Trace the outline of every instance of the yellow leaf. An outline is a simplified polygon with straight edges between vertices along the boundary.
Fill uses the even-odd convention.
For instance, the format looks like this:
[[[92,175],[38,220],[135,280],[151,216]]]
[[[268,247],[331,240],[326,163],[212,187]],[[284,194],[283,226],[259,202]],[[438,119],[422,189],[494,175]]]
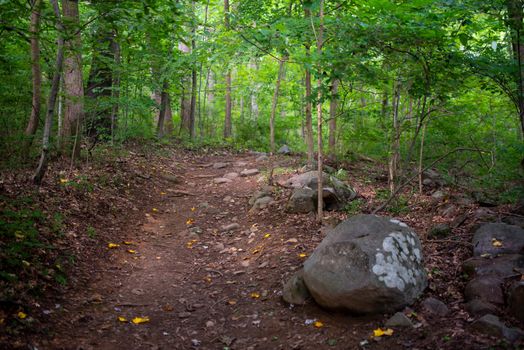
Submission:
[[[194,219],[190,218],[186,220],[186,225],[192,225],[194,223]]]
[[[128,245],[134,245],[135,243],[131,241],[124,241],[123,244]]]
[[[313,326],[317,328],[321,328],[325,325],[320,321],[315,321],[313,325],[315,325]]]
[[[272,234],[268,233],[264,235],[264,239],[265,237],[266,239],[270,237],[271,235]]]
[[[153,213],[154,212],[158,212],[158,209],[156,208],[152,208]]]
[[[232,299],[234,300],[229,300],[228,303],[229,305],[233,305],[237,304],[237,300],[236,300]]]
[[[25,319],[27,316],[28,315],[23,312],[21,310],[19,313],[18,311],[17,317],[20,319]]]
[[[385,330],[383,330],[380,328],[373,330],[373,335],[374,337],[378,337],[385,336],[383,335],[389,336],[393,335],[393,330],[389,328]]]
[[[3,325],[5,323],[5,319],[4,318],[0,318],[0,325]]]
[[[256,249],[252,251],[252,254],[256,254],[260,252],[260,249]]]
[[[209,283],[213,282],[212,281],[212,279],[208,276],[204,278],[205,281]]]
[[[149,317],[145,316],[146,317],[136,317],[132,319],[132,323],[136,324],[140,324],[149,322],[150,321]]]
[[[257,292],[253,292],[250,294],[251,298],[256,299],[260,298],[260,294]]]
[[[118,319],[118,321],[123,322],[127,322],[128,321],[125,317],[121,316],[119,316]]]
[[[23,231],[16,231],[15,234],[15,238],[19,239],[20,240],[24,239],[25,237],[25,235],[21,232]]]
[[[136,251],[131,249],[128,249],[127,252],[132,254],[136,254]]]
[[[503,245],[501,241],[500,241],[495,238],[493,238],[492,241],[492,246],[495,247],[502,247],[502,245]]]
[[[161,195],[166,195],[168,193],[164,192],[160,192]]]
[[[60,183],[62,183],[63,184],[68,182],[68,179],[62,178],[60,179]]]
[[[31,264],[27,261],[26,260],[22,260],[22,263],[27,267],[29,267]]]
[[[304,258],[307,257],[307,254],[303,253],[300,253],[299,256],[300,258]]]
[[[108,247],[109,249],[113,249],[119,247],[119,244],[113,243],[108,243]]]
[[[196,209],[197,208],[193,207],[191,209],[192,212],[196,211]]]

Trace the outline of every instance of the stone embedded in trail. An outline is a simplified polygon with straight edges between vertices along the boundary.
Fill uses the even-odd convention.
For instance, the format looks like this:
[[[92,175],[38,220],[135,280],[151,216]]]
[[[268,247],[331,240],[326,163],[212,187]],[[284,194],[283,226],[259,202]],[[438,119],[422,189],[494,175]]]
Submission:
[[[386,321],[385,326],[388,327],[412,327],[413,325],[410,319],[402,312],[397,312],[390,318]]]
[[[427,312],[432,315],[441,317],[446,316],[449,312],[449,308],[441,301],[435,298],[431,297],[425,299],[422,303],[422,308]]]
[[[274,203],[274,202],[273,198],[269,196],[265,196],[265,197],[258,198],[254,203],[251,209],[252,211],[264,209],[268,207],[272,204]]]
[[[406,224],[394,219],[372,215],[357,215],[343,222],[330,232],[304,264],[304,282],[317,303],[327,308],[344,309],[357,313],[379,313],[396,311],[414,302],[427,286],[427,278],[422,261],[422,250],[418,237]]]
[[[483,316],[487,314],[493,314],[497,312],[497,307],[494,305],[490,303],[483,301],[479,299],[474,299],[470,301],[465,306],[468,313],[473,316]]]
[[[248,163],[244,161],[238,161],[234,163],[234,166],[238,168],[242,168],[246,166],[247,166]]]
[[[244,177],[253,176],[259,174],[259,170],[257,169],[244,169],[240,174],[240,176]]]
[[[465,294],[466,300],[470,301],[475,299],[479,299],[489,303],[500,305],[504,305],[504,297],[502,289],[502,279],[492,275],[488,275],[484,276],[479,276],[475,278],[468,282],[466,286],[464,294]]]
[[[290,148],[286,145],[284,145],[280,147],[278,151],[279,154],[284,154],[286,155],[291,153],[291,152]]]
[[[524,271],[524,256],[520,254],[509,254],[507,255],[503,255],[493,258],[473,257],[463,262],[462,268],[464,272],[473,277],[485,275],[492,275],[501,278],[507,278],[515,275],[519,271]]]
[[[212,181],[216,184],[218,184],[231,183],[232,181],[233,180],[226,178],[216,178]]]
[[[286,210],[291,213],[308,213],[314,211],[316,207],[315,204],[316,192],[306,186],[305,188],[298,188],[294,190],[292,195],[286,205]]]
[[[265,187],[255,192],[251,198],[249,200],[249,205],[253,206],[255,202],[260,198],[267,197],[271,197],[272,191],[273,190],[272,187],[268,186]]]
[[[234,230],[240,228],[240,225],[237,223],[232,223],[230,224],[221,226],[221,231],[223,231],[225,232]]]
[[[451,233],[451,229],[449,225],[445,223],[440,223],[430,228],[428,232],[428,237],[431,238],[442,238],[447,236]]]
[[[220,169],[224,168],[228,166],[228,164],[223,162],[216,162],[218,163],[214,163],[213,166],[214,169]]]
[[[508,341],[513,342],[523,338],[523,332],[516,328],[510,328],[501,322],[497,316],[491,314],[487,314],[482,317],[471,324],[471,328],[472,330],[481,334],[507,339]]]
[[[255,161],[257,162],[261,162],[268,161],[269,159],[269,157],[268,156],[264,154],[265,155],[262,155],[258,157],[257,157]]]
[[[524,322],[524,281],[517,281],[510,287],[508,295],[508,308],[511,314],[515,317],[522,322]]]
[[[524,247],[524,229],[517,226],[500,223],[489,223],[481,226],[475,233],[473,238],[474,256],[480,256],[485,254],[489,254],[495,256],[501,254],[519,254],[523,253]],[[500,246],[494,243],[494,240],[500,242]]]
[[[225,178],[232,180],[237,179],[235,178],[239,177],[239,174],[235,172],[231,172],[226,174],[222,177]]]
[[[303,270],[299,270],[292,276],[284,286],[283,291],[283,298],[287,303],[297,305],[303,305],[311,296],[304,282],[303,275]]]

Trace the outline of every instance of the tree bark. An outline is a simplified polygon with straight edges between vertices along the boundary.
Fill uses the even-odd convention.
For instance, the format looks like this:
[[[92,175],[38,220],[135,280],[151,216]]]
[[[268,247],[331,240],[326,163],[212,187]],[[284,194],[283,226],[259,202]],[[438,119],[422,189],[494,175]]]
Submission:
[[[340,81],[337,79],[335,79],[332,84],[331,89],[330,111],[329,128],[329,139],[328,143],[329,155],[334,159],[336,156],[336,144],[337,118],[336,113],[337,115],[338,101],[338,88]]]
[[[161,97],[160,109],[157,127],[157,137],[162,139],[165,135],[165,131],[164,126],[166,117],[166,113],[168,108],[169,96],[168,92],[169,84],[167,80],[168,79],[165,79],[162,86]]]
[[[307,158],[308,166],[312,167],[314,155],[313,129],[312,124],[312,94],[311,73],[310,68],[306,66],[305,71],[305,86],[306,90],[305,113],[305,129],[307,149]],[[310,55],[310,48],[309,44],[306,44],[306,56],[309,57]],[[310,9],[305,9],[305,16],[309,18],[311,17]]]
[[[318,73],[317,86],[318,92],[317,99],[317,136],[318,170],[318,189],[317,194],[318,198],[317,211],[317,220],[322,223],[323,217],[323,149],[322,128],[323,124],[322,113],[322,84],[321,75],[322,67],[320,61],[318,64]],[[317,55],[319,60],[321,59],[323,42],[324,20],[324,0],[320,0],[319,9],[319,30],[317,38]]]
[[[41,107],[41,91],[42,75],[40,61],[39,33],[40,31],[40,21],[42,2],[41,0],[34,0],[32,6],[30,28],[31,44],[30,48],[32,77],[32,106],[31,113],[25,133],[26,139],[24,147],[24,154],[27,154],[31,145],[39,123]]]
[[[231,70],[228,68],[225,79],[226,83],[226,92],[225,101],[226,99],[225,108],[224,128],[223,135],[224,139],[231,137],[232,133],[231,108],[232,110],[231,93]],[[229,5],[229,0],[224,0],[224,22],[226,30],[229,31],[230,28],[229,15],[230,10]]]
[[[524,134],[524,71],[523,67],[524,61],[524,46],[522,42],[524,12],[522,0],[506,0],[506,4],[508,12],[507,24],[510,29],[511,35],[511,40],[513,56],[517,67],[515,78],[516,85],[517,105],[522,134]]]
[[[65,97],[63,122],[60,135],[62,152],[67,153],[73,151],[72,158],[77,158],[80,153],[80,147],[74,147],[76,144],[77,131],[83,119],[84,109],[83,99],[84,95],[82,66],[81,45],[78,0],[62,0],[63,19],[66,32],[64,68],[63,74],[64,78],[64,93]]]
[[[47,106],[47,110],[43,135],[42,144],[42,150],[41,155],[37,169],[33,177],[33,181],[36,185],[40,186],[47,170],[47,166],[50,147],[50,136],[51,132],[53,115],[59,88],[63,65],[64,53],[64,28],[61,19],[60,9],[56,0],[50,0],[56,19],[56,26],[58,34],[57,43],[57,55],[53,77]]]
[[[394,89],[393,110],[393,124],[392,139],[390,155],[389,164],[389,182],[390,192],[393,193],[396,191],[396,186],[398,178],[398,166],[400,158],[400,129],[399,116],[400,94],[400,82],[396,81]]]
[[[284,66],[287,59],[287,57],[283,56],[279,63],[279,69],[277,78],[273,97],[272,104],[270,119],[270,152],[272,156],[275,152],[275,120],[276,112],[278,101],[279,91],[284,70]]]

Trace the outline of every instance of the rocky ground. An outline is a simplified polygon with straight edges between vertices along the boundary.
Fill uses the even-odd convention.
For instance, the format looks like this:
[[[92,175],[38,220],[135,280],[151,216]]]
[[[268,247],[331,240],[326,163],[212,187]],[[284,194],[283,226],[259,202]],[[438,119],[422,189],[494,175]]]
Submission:
[[[117,157],[91,164],[73,178],[86,175],[85,182],[96,187],[91,191],[80,191],[77,186],[67,187],[73,176],[64,169],[52,169],[46,186],[36,195],[37,200],[66,214],[62,246],[78,259],[67,268],[71,276],[64,287],[48,287],[38,296],[20,294],[1,304],[0,342],[4,348],[59,349],[433,349],[475,349],[512,347],[503,335],[486,334],[486,328],[475,326],[476,317],[467,312],[464,289],[470,278],[462,269],[462,263],[473,255],[471,240],[476,225],[483,220],[498,220],[509,211],[508,207],[484,208],[449,189],[406,197],[405,205],[395,204],[385,215],[393,216],[410,225],[421,237],[429,284],[422,298],[402,313],[411,326],[390,328],[394,331],[374,337],[374,330],[385,329],[392,314],[362,316],[324,310],[311,301],[302,306],[289,305],[282,301],[282,285],[299,269],[333,224],[357,212],[368,212],[382,200],[386,185],[381,168],[370,163],[346,165],[349,182],[359,195],[359,204],[340,212],[330,212],[324,226],[317,225],[313,214],[289,214],[285,209],[291,190],[277,185],[268,190],[272,199],[254,208],[249,202],[254,193],[267,185],[268,160],[252,153],[200,152],[166,149],[161,154],[127,150]],[[275,179],[281,184],[301,167],[300,158],[279,155],[273,162]],[[30,190],[15,184],[24,182],[23,175],[3,175],[1,190],[11,199]],[[508,326],[519,326],[519,321],[508,314],[503,306],[498,306],[498,313]],[[100,184],[101,175],[108,184]]]

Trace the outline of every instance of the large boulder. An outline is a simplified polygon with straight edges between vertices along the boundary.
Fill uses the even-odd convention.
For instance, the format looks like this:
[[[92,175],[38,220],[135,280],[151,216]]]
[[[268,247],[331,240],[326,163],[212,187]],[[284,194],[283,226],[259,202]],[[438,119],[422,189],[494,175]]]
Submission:
[[[376,313],[393,312],[413,303],[427,286],[427,277],[422,262],[422,250],[418,237],[406,224],[394,219],[372,215],[357,215],[343,222],[330,232],[304,264],[304,282],[317,303],[327,308],[344,309],[357,313]]]
[[[482,256],[488,254],[494,256],[502,254],[520,254],[524,252],[524,229],[517,226],[500,223],[489,223],[481,226],[475,233],[473,238],[474,252],[474,256]]]
[[[314,211],[316,206],[315,200],[317,197],[316,192],[306,186],[305,188],[298,188],[294,190],[286,206],[286,210],[291,213],[308,213]]]
[[[324,173],[323,176],[323,196],[325,208],[328,210],[336,210],[342,208],[344,204],[354,199],[357,195],[356,193],[352,188],[335,177]],[[316,199],[318,187],[318,173],[315,171],[310,171],[292,177],[283,183],[283,186],[296,189],[307,188],[312,189],[310,202],[316,202]],[[298,194],[302,196],[303,192]]]

